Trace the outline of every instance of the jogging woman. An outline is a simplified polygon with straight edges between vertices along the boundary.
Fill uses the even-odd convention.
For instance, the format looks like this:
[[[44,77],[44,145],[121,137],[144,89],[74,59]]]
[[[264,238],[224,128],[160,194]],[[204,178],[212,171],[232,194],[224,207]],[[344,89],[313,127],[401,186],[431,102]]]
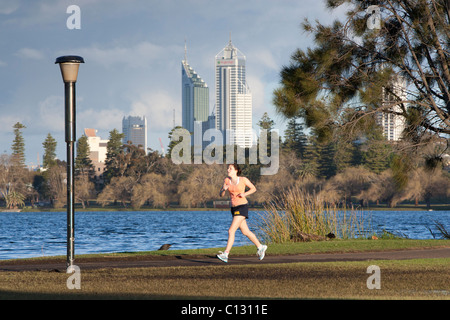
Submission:
[[[235,237],[235,233],[239,227],[241,232],[251,240],[258,249],[257,254],[261,261],[264,257],[267,246],[261,244],[253,232],[250,231],[247,224],[246,219],[248,219],[248,201],[245,197],[257,191],[255,187],[246,177],[241,177],[241,170],[237,164],[229,164],[227,170],[228,176],[225,180],[220,192],[220,196],[223,197],[228,189],[231,202],[231,213],[233,217],[231,225],[228,231],[228,240],[225,252],[222,252],[216,256],[224,262],[228,262],[228,255],[234,243]],[[250,190],[245,191],[246,187]]]

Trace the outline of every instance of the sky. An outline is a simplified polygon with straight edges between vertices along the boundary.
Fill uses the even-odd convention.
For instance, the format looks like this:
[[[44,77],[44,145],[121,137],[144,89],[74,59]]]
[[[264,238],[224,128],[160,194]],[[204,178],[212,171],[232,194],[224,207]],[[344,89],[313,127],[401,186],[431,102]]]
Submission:
[[[44,151],[42,144],[49,133],[57,140],[57,158],[65,160],[66,144],[64,140],[64,86],[59,68],[55,63],[57,57],[65,55],[81,55],[86,62],[80,66],[76,88],[76,117],[77,139],[84,133],[84,128],[98,129],[97,135],[107,140],[112,129],[122,130],[122,117],[127,116],[146,116],[148,123],[148,147],[161,152],[160,137],[166,150],[169,143],[168,133],[172,129],[175,115],[175,125],[181,125],[181,62],[184,58],[184,49],[186,41],[188,62],[210,87],[210,112],[215,107],[214,58],[228,43],[230,36],[233,43],[247,58],[246,67],[247,81],[253,95],[253,127],[258,128],[257,123],[266,111],[275,122],[275,127],[283,134],[287,121],[276,113],[272,102],[273,92],[279,85],[281,67],[289,64],[290,57],[297,48],[304,50],[313,46],[313,39],[301,29],[300,24],[305,18],[327,24],[336,19],[343,19],[345,12],[344,7],[332,12],[325,8],[325,0],[126,0],[0,0],[0,153],[11,154],[11,146],[14,138],[13,125],[18,121],[27,127],[23,130],[27,165],[41,164]],[[80,7],[79,20],[74,20],[74,12],[66,10],[73,5]],[[68,24],[79,22],[80,29],[69,28]]]

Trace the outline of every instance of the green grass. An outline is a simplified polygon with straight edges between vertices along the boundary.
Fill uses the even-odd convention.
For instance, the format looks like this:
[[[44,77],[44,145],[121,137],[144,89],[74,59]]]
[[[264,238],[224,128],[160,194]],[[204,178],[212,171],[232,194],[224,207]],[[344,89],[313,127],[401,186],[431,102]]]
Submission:
[[[245,265],[241,266],[221,265],[210,267],[179,267],[87,270],[81,273],[81,290],[67,290],[66,285],[68,275],[61,273],[52,273],[40,271],[28,272],[0,272],[0,299],[158,299],[450,299],[449,281],[450,269],[450,259],[428,259],[427,260],[342,262],[275,264],[271,265]],[[366,283],[368,278],[367,267],[373,264],[379,266],[381,290],[368,290]]]
[[[69,275],[62,272],[34,271],[10,272],[0,272],[0,300],[7,299],[450,299],[450,259],[419,259],[394,261],[389,260],[341,262],[303,263],[249,265],[220,265],[189,267],[133,268],[116,269],[108,268],[92,270],[81,270],[81,290],[70,290],[65,286]],[[304,243],[274,244],[269,246],[270,255],[335,252],[354,252],[410,249],[417,248],[450,247],[448,240],[419,240],[395,239],[393,240],[339,240]],[[212,255],[217,252],[217,248],[206,249],[116,253],[76,256],[77,261],[85,259],[133,257],[146,258],[159,255]],[[381,268],[381,290],[369,290],[365,284],[368,278],[367,267],[374,264]],[[251,246],[233,248],[233,255],[254,255],[255,248]],[[63,257],[46,257],[37,260],[63,259]],[[11,262],[0,261],[0,265]]]
[[[330,241],[301,242],[277,244],[269,244],[271,255],[301,254],[312,253],[328,253],[355,252],[410,249],[421,248],[446,247],[450,245],[449,240],[419,240],[403,239],[381,240],[371,240],[355,239],[343,240],[335,239]],[[218,250],[223,250],[223,248],[209,248],[205,249],[178,250],[158,251],[129,252],[108,254],[109,256],[138,255],[195,255],[216,255]],[[251,245],[249,246],[233,247],[232,252],[233,255],[255,255],[255,247]],[[86,255],[80,257],[95,257],[95,255]],[[99,256],[104,256],[104,254],[99,254]]]

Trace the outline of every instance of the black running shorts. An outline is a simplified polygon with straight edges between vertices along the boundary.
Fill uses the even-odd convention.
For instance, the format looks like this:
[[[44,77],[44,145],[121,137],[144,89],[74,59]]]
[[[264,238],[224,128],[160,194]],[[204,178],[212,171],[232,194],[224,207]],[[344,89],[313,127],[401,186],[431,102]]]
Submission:
[[[231,213],[233,217],[238,216],[244,216],[247,220],[248,218],[248,204],[243,204],[245,205],[240,205],[235,207],[231,207]]]

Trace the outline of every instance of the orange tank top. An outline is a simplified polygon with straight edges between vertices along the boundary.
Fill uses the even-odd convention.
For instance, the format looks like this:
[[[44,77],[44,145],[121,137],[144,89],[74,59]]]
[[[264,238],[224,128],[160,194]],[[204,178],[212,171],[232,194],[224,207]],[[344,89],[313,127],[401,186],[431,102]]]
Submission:
[[[231,205],[233,207],[246,204],[248,203],[247,199],[244,197],[238,197],[237,195],[245,192],[245,185],[243,177],[238,177],[238,181],[236,185],[232,184],[230,179],[228,178],[225,179],[225,183],[229,186],[228,190],[230,195]]]

